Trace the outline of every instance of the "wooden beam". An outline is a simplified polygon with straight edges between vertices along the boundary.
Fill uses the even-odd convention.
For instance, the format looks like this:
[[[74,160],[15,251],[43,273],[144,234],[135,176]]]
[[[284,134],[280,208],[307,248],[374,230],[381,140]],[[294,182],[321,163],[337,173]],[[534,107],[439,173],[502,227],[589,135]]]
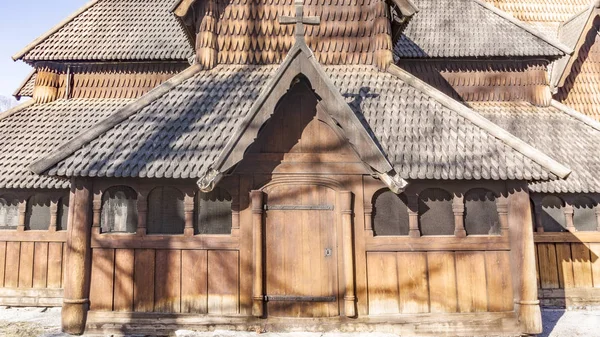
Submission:
[[[262,236],[263,230],[263,217],[264,195],[263,191],[251,191],[250,196],[252,204],[253,222],[253,255],[254,259],[253,292],[253,298],[252,315],[259,318],[264,316],[264,301],[263,278],[263,257],[262,244],[263,240]]]
[[[352,192],[344,191],[345,192],[340,192],[343,234],[342,235],[344,273],[345,284],[344,301],[345,315],[348,317],[356,317],[356,301],[354,279],[354,257],[353,244],[352,221],[353,210],[352,205]]]
[[[89,305],[89,288],[91,265],[91,253],[90,244],[92,217],[91,215],[92,203],[91,181],[83,179],[73,179],[71,183],[71,195],[72,205],[70,209],[68,229],[64,292],[62,312],[62,332],[79,335],[84,333]]]
[[[512,250],[511,255],[515,302],[519,320],[522,326],[523,333],[530,334],[538,334],[542,332],[542,327],[541,314],[537,291],[537,287],[535,249],[533,234],[532,218],[528,188],[526,182],[512,182],[507,185],[509,190],[508,213]]]

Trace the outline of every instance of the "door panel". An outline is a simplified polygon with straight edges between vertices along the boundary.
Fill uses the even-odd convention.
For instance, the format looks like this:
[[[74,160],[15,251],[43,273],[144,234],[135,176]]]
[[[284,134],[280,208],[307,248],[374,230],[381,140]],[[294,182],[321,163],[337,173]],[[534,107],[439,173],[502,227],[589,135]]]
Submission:
[[[323,186],[309,185],[279,185],[267,192],[266,229],[265,227],[266,275],[267,313],[271,316],[292,317],[329,317],[339,315],[338,280],[337,271],[336,218],[334,206],[336,201],[336,192]]]

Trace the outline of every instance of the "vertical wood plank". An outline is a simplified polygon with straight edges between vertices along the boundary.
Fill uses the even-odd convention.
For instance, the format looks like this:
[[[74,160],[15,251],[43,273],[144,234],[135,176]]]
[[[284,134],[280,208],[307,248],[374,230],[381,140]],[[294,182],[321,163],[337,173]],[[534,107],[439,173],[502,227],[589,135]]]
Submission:
[[[237,251],[208,251],[208,313],[231,314],[238,312],[239,294],[239,255]]]
[[[133,308],[134,284],[133,285],[134,257],[134,249],[117,249],[115,252],[115,274],[114,283],[115,281],[114,290],[114,311],[118,311],[131,312]]]
[[[47,288],[48,264],[48,250],[49,244],[46,242],[36,242],[34,248],[34,259],[33,282],[33,288]]]
[[[573,269],[573,273],[574,283],[575,287],[590,288],[593,286],[591,263],[591,259],[590,251],[585,244],[581,243],[572,243],[571,246]]]
[[[63,243],[57,242],[51,242],[48,246],[48,263],[47,286],[49,288],[62,288],[62,267],[64,263],[63,258]]]
[[[172,313],[176,313],[180,312],[181,288],[180,290],[181,280],[181,250],[156,250],[156,257],[155,286],[155,294],[154,311],[159,312]]]
[[[207,260],[207,250],[184,250],[182,253],[182,270],[181,311],[184,313],[200,313],[204,314],[208,313],[208,298],[207,293],[208,289]]]
[[[15,288],[18,286],[19,264],[20,254],[20,250],[21,246],[20,242],[7,242],[6,257],[5,287],[10,288]]]
[[[61,268],[61,287],[64,288],[65,282],[65,280],[67,276],[67,269],[66,267],[68,262],[67,259],[67,250],[68,246],[66,242],[62,244],[62,254],[63,260]]]
[[[591,253],[592,268],[593,284],[594,288],[600,288],[600,243],[590,243],[589,246]],[[0,245],[0,249],[1,251],[1,247]]]
[[[4,283],[6,266],[6,242],[0,242],[0,287],[4,287]]]
[[[493,312],[514,311],[512,282],[510,272],[503,272],[510,270],[510,257],[509,252],[503,252],[487,251],[485,254],[485,258],[487,285],[488,303],[488,311]]]
[[[367,255],[367,273],[369,304],[369,315],[386,314],[395,314],[400,313],[399,302],[398,276],[397,267],[397,258],[395,253],[389,253],[369,252]]]
[[[424,313],[429,312],[429,295],[427,275],[427,258],[426,253],[397,253],[397,265],[399,288],[399,304],[401,313]]]
[[[155,251],[152,249],[140,249],[135,250],[134,285],[134,311],[139,312],[152,312],[154,309],[154,292],[155,270]]]
[[[105,311],[112,311],[113,307],[114,275],[114,249],[93,249],[92,254],[92,266],[90,292],[90,310]]]
[[[456,252],[456,266],[457,284],[458,306],[459,312],[482,312],[487,311],[487,293],[485,269],[485,262],[484,253],[480,252]]]
[[[453,313],[457,311],[457,296],[455,260],[454,253],[450,252],[428,252],[427,255],[430,296],[431,313]]]
[[[34,242],[22,242],[21,245],[20,257],[19,266],[19,275],[18,288],[32,288],[33,284],[33,267],[34,259]]]
[[[551,243],[538,243],[537,246],[538,257],[539,267],[539,271],[540,285],[542,289],[555,289],[559,288],[558,266],[556,254],[555,245]]]
[[[557,243],[556,245],[557,263],[558,267],[559,283],[560,287],[564,289],[574,287],[574,279],[572,261],[571,252],[571,248],[569,243]]]
[[[239,190],[240,216],[240,233],[239,231],[240,242],[240,314],[245,315],[252,315],[252,279],[253,273],[252,234],[252,210],[249,198],[249,193],[252,188],[252,176],[243,174],[240,178]]]

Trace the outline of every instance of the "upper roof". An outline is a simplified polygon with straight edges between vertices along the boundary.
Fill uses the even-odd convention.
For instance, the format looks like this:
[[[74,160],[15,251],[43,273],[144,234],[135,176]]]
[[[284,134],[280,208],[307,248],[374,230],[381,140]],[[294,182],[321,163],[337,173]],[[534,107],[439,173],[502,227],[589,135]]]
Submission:
[[[132,60],[185,60],[194,54],[194,50],[182,26],[170,10],[175,0],[92,0],[82,8],[13,56],[14,60],[21,59],[27,61],[56,60],[83,61]]]
[[[33,100],[0,115],[0,170],[0,188],[69,188],[69,180],[53,177],[36,175],[29,170],[27,165],[48,153],[49,150],[58,146],[71,139],[82,131],[104,119],[129,102],[127,99],[73,99],[69,100],[58,100],[48,104],[33,104]]]
[[[143,106],[127,115],[117,112],[114,116],[127,117],[102,124],[106,131],[93,138],[88,131],[61,147],[51,155],[33,164],[34,171],[61,176],[203,178],[245,118],[264,86],[277,72],[276,66],[232,66],[219,65],[215,69],[199,71],[165,83],[154,91],[155,96]],[[390,68],[391,73],[378,71],[374,66],[326,66],[324,71],[352,109],[368,126],[397,172],[403,179],[446,179],[545,180],[568,175],[569,170],[462,105],[394,66]],[[155,94],[163,89],[165,94]],[[56,154],[65,152],[67,157]]]
[[[35,69],[34,68],[22,82],[12,95],[19,99],[22,97],[32,97],[36,79],[37,75],[37,70]]]
[[[540,150],[570,167],[573,171],[567,179],[544,182],[531,183],[529,188],[535,192],[552,193],[600,193],[600,179],[598,172],[600,165],[600,124],[577,112],[555,101],[550,107],[537,107],[527,103],[508,102],[504,103],[488,103],[470,104],[473,108],[487,118]]]
[[[414,0],[420,11],[408,23],[401,37],[396,44],[394,50],[397,57],[412,58],[475,57],[519,57],[536,56],[557,57],[573,51],[558,41],[547,37],[531,27],[505,14],[492,6],[478,0]]]
[[[545,33],[549,36],[556,37],[559,25],[569,19],[571,16],[587,7],[592,0],[499,0],[484,0],[492,4],[501,10],[513,16],[517,19],[530,24],[539,30]]]

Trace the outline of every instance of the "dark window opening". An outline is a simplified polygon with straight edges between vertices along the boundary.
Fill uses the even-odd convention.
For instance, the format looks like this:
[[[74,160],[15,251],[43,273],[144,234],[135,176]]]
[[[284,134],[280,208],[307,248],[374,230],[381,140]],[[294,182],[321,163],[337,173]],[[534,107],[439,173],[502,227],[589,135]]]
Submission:
[[[372,216],[374,235],[381,236],[408,235],[409,231],[409,219],[406,195],[402,194],[398,195],[388,190],[379,191],[374,197],[373,210]]]
[[[125,186],[116,186],[110,188],[103,193],[102,200],[101,223],[101,233],[136,233],[138,216],[137,211],[137,194],[132,188]]]
[[[216,187],[212,192],[208,193],[198,192],[196,199],[196,223],[195,234],[231,234],[232,222],[232,198],[226,190]]]
[[[150,194],[148,198],[148,211],[147,234],[183,234],[185,225],[184,204],[184,194],[176,188],[172,187],[156,187]]]
[[[545,232],[563,232],[567,230],[566,221],[564,210],[565,203],[558,197],[554,196],[545,196],[542,201],[541,221]]]
[[[39,194],[37,194],[31,197],[30,197],[27,203],[26,212],[25,225],[27,230],[48,230],[50,224],[51,212],[51,202],[49,197]]]
[[[419,216],[419,224],[422,236],[433,235],[454,235],[455,226],[454,219],[454,215],[452,207],[453,198],[451,194],[442,189],[434,188],[424,190],[419,196],[418,212]]]
[[[464,216],[465,222],[465,228],[467,235],[501,235],[500,222],[496,202],[496,197],[493,192],[485,189],[473,189],[465,194],[465,212]]]

